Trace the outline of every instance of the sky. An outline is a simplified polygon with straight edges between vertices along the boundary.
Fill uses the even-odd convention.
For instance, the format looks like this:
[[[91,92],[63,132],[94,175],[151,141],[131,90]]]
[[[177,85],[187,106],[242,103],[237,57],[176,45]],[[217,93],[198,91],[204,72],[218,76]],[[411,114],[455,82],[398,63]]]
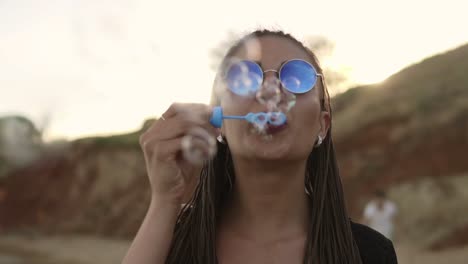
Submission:
[[[46,140],[71,139],[87,136],[123,133],[139,129],[145,119],[157,117],[173,102],[209,103],[213,76],[211,52],[233,32],[240,33],[259,28],[278,29],[291,33],[301,41],[313,36],[324,36],[335,43],[335,52],[327,62],[332,68],[348,70],[352,82],[361,84],[379,82],[407,66],[425,58],[468,43],[468,29],[467,2],[463,0],[432,1],[404,0],[380,1],[376,0],[278,1],[247,0],[225,1],[216,0],[180,1],[134,0],[0,0],[0,116],[19,114],[30,118],[40,127],[45,127]]]

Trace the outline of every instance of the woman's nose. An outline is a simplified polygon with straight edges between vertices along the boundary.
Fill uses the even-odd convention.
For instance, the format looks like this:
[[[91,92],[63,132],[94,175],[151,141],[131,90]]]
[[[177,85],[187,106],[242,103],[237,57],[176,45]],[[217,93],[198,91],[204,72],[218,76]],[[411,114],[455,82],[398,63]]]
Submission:
[[[268,80],[275,79],[279,81],[278,77],[279,77],[278,71],[274,70],[266,70],[266,72],[265,70],[263,74],[264,78],[264,81]]]
[[[269,111],[273,111],[273,108],[277,106],[281,99],[281,83],[278,77],[276,72],[271,71],[265,72],[264,79],[262,84],[256,94],[256,98],[259,103],[266,105]]]

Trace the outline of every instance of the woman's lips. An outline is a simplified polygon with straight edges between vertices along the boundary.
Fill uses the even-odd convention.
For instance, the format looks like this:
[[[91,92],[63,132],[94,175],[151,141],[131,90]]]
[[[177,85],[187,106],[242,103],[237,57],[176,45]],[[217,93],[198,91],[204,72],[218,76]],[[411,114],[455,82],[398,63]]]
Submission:
[[[268,134],[274,134],[278,133],[283,130],[287,128],[287,123],[284,123],[284,124],[276,126],[274,125],[267,125],[265,131]]]

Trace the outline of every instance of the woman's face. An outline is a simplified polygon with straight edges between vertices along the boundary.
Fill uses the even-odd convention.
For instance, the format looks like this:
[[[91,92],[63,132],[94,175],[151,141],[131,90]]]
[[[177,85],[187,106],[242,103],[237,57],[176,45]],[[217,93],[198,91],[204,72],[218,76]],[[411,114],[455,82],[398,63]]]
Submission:
[[[284,128],[266,137],[254,131],[252,124],[244,121],[230,120],[224,120],[222,131],[228,142],[232,155],[249,159],[274,160],[291,160],[306,159],[312,150],[318,135],[325,136],[329,126],[329,113],[321,111],[320,101],[322,97],[321,81],[319,79],[314,88],[305,94],[296,95],[296,103],[287,114],[287,123]],[[293,59],[301,59],[312,63],[310,56],[302,47],[287,38],[279,36],[263,36],[258,38],[255,45],[244,45],[233,55],[234,59],[258,61],[264,70],[271,69],[279,70],[283,62]],[[250,112],[267,112],[267,107],[259,102],[253,97],[243,97],[230,92],[222,83],[224,92],[221,98],[221,104],[225,115],[244,115]],[[267,72],[264,80],[273,81],[279,77],[273,72]]]

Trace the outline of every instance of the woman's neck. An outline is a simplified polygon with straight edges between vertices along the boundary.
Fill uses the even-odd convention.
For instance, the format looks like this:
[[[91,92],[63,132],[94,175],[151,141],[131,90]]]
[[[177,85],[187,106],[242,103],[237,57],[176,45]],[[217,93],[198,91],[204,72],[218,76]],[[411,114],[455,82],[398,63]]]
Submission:
[[[237,160],[235,167],[236,178],[228,208],[224,219],[230,230],[237,232],[239,236],[249,239],[262,240],[268,241],[269,240],[284,239],[293,236],[300,236],[306,233],[309,219],[308,216],[308,198],[305,192],[304,181],[306,165],[306,161],[282,164],[272,161],[259,162],[257,161],[253,162]]]

